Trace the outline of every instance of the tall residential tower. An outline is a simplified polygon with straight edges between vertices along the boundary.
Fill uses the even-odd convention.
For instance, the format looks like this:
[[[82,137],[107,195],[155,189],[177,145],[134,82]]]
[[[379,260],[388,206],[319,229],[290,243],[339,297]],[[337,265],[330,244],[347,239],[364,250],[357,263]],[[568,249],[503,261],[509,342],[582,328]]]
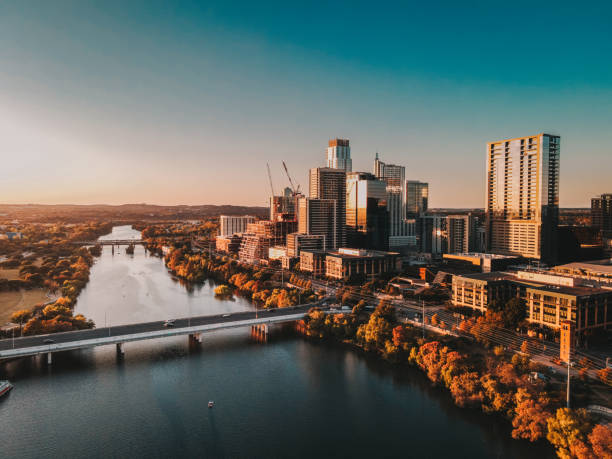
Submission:
[[[558,222],[560,137],[543,133],[536,135],[492,142],[487,145],[487,184],[486,201],[487,223],[487,249],[492,253],[508,255],[517,255],[550,263],[555,261],[557,253],[557,230]]]

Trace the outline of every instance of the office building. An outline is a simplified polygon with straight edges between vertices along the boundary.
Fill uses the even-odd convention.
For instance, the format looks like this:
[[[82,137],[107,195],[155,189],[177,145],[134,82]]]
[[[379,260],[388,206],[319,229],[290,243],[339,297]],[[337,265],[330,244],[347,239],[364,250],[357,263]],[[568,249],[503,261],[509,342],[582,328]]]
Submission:
[[[559,185],[559,169],[560,137],[547,134],[540,134],[531,136],[492,142],[487,145],[487,186],[486,201],[487,223],[487,247],[489,252],[510,255],[517,255],[550,263],[554,262],[557,254],[557,240]]]
[[[220,215],[220,223],[219,236],[230,236],[236,233],[241,233],[245,232],[248,224],[255,222],[255,216],[238,216]]]
[[[302,250],[325,250],[325,236],[321,234],[306,234],[297,232],[287,235],[287,256],[291,258],[295,257],[299,257]]]
[[[592,226],[597,229],[603,234],[607,234],[612,233],[612,193],[603,194],[599,197],[593,198],[591,200],[591,212]]]
[[[328,277],[336,279],[346,280],[356,277],[361,277],[364,279],[370,280],[383,274],[397,272],[401,270],[401,259],[399,253],[358,249],[340,248],[338,251],[328,252],[325,257],[325,272]]]
[[[405,187],[406,214],[408,218],[417,217],[427,212],[428,208],[429,187],[427,183],[411,180],[405,180]]]
[[[378,179],[382,180],[387,184],[386,188],[387,196],[387,208],[389,215],[389,241],[388,246],[390,250],[396,250],[403,251],[409,248],[416,249],[415,219],[407,220],[406,216],[405,173],[405,167],[391,164],[387,164],[380,160],[377,152],[374,162],[374,174]]]
[[[374,164],[373,172],[376,177],[386,182],[390,186],[399,187],[403,188],[405,183],[405,167],[392,164],[385,163],[379,159],[378,153],[376,153]]]
[[[337,201],[333,199],[301,198],[298,201],[298,228],[297,232],[306,235],[316,235],[322,238],[323,249],[332,249],[338,247],[339,243],[338,224]]]
[[[336,248],[346,245],[346,173],[344,170],[331,168],[314,168],[310,170],[309,183],[309,193],[311,199],[334,200],[336,204],[334,227],[334,238],[327,238],[326,243],[326,248]],[[309,234],[319,234],[317,233],[306,233]],[[305,232],[301,230],[298,232]]]
[[[329,141],[327,151],[327,168],[339,169],[348,172],[352,172],[352,161],[350,153],[349,139],[339,139],[337,138]]]
[[[352,172],[347,174],[346,185],[347,190],[346,197],[346,220],[347,244],[352,247],[377,250],[387,250],[389,245],[389,213],[387,209],[387,186],[385,182],[376,178],[373,174],[362,172]]]
[[[492,301],[506,302],[513,297],[517,297],[524,301],[528,322],[558,330],[564,321],[570,320],[575,326],[576,334],[583,335],[586,330],[599,329],[608,330],[612,324],[612,290],[593,287],[588,283],[576,278],[561,276],[548,273],[541,273],[530,271],[520,271],[514,274],[498,272],[453,276],[452,287],[452,305],[467,307],[483,312],[487,310]]]
[[[469,253],[443,254],[443,260],[446,266],[452,267],[456,269],[460,269],[463,272],[479,272],[486,273],[505,270],[514,265],[519,265],[523,260],[521,257],[495,254],[477,253]]]
[[[312,273],[315,276],[321,276],[325,275],[325,260],[327,252],[323,251],[315,250],[302,250],[300,253],[300,270],[303,271]]]

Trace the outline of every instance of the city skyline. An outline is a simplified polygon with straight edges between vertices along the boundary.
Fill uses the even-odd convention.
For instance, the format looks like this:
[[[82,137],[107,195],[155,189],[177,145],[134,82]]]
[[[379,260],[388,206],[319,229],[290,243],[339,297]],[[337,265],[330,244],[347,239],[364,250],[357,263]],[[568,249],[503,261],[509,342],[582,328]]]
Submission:
[[[433,8],[370,11],[365,5],[308,8],[278,4],[256,8],[244,3],[240,8],[184,2],[174,5],[108,2],[98,6],[85,2],[8,2],[0,6],[0,57],[7,65],[0,74],[0,150],[4,159],[0,179],[0,203],[122,204],[126,203],[267,205],[269,195],[265,162],[270,162],[276,189],[288,185],[280,162],[285,160],[295,179],[305,188],[310,167],[324,167],[327,141],[337,137],[350,139],[353,171],[370,171],[376,151],[389,163],[406,166],[406,179],[430,183],[430,208],[484,207],[486,143],[545,132],[563,137],[560,207],[588,207],[591,197],[605,193],[612,162],[608,124],[612,114],[612,63],[602,58],[610,49],[609,5],[572,10],[563,5],[530,7],[530,21],[522,21],[523,9],[503,9],[506,20],[483,32],[482,25],[497,19],[502,10],[494,6],[466,7],[447,4],[443,7],[460,15],[437,16]],[[555,65],[509,66],[495,65],[501,59],[518,62],[547,60]],[[519,20],[525,34],[507,34]]]

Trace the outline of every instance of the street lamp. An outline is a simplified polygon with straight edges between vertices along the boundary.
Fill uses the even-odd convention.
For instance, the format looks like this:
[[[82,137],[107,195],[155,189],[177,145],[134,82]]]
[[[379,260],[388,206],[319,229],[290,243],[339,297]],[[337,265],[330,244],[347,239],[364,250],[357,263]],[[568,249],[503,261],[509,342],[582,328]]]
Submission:
[[[568,359],[567,366],[568,371],[567,376],[567,380],[566,401],[567,407],[569,410],[570,406],[570,367],[572,367],[576,364]]]

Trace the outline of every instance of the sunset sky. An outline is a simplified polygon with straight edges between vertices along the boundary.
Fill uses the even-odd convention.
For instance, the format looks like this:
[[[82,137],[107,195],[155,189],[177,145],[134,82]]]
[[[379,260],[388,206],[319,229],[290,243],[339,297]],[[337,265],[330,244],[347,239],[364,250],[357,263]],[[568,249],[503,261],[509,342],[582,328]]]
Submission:
[[[313,2],[49,1],[8,0],[0,2],[0,203],[81,203],[228,204],[265,205],[269,191],[265,162],[270,162],[277,191],[288,184],[280,161],[285,160],[293,176],[305,187],[308,168],[324,164],[327,140],[335,136],[350,138],[354,170],[371,170],[376,150],[383,161],[405,165],[407,178],[430,182],[431,207],[483,207],[486,145],[490,141],[545,132],[561,135],[561,207],[589,206],[591,197],[612,190],[612,5],[608,2],[536,2],[414,2],[338,2],[333,6]]]

